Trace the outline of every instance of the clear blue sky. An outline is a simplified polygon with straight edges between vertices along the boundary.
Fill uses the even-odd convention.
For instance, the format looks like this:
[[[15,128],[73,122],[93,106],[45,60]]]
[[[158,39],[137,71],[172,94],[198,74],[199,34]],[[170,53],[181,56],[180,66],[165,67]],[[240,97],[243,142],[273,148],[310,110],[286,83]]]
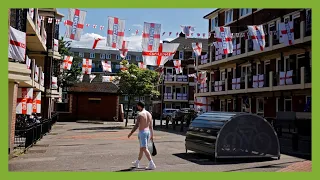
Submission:
[[[126,32],[125,36],[130,36],[130,34],[135,32],[136,29],[138,29],[140,35],[142,28],[144,22],[149,22],[160,23],[162,26],[162,32],[167,32],[161,39],[169,38],[168,34],[171,30],[172,33],[170,37],[172,38],[176,37],[176,32],[181,32],[180,25],[190,25],[195,27],[194,37],[196,37],[196,33],[201,33],[202,38],[202,33],[206,33],[206,38],[208,34],[208,21],[203,19],[203,15],[204,16],[215,9],[80,9],[87,11],[87,14],[85,22],[86,24],[90,24],[90,27],[85,27],[83,33],[93,33],[98,34],[102,36],[106,36],[107,21],[107,17],[110,16],[118,17],[118,18],[126,20]],[[62,22],[68,17],[68,9],[58,9],[59,12],[65,15],[65,17],[62,21],[60,27],[60,36],[63,36],[65,32],[65,27]],[[100,25],[105,26],[103,31],[99,30]],[[96,29],[92,28],[93,23],[97,25]],[[131,32],[127,31],[130,27]]]

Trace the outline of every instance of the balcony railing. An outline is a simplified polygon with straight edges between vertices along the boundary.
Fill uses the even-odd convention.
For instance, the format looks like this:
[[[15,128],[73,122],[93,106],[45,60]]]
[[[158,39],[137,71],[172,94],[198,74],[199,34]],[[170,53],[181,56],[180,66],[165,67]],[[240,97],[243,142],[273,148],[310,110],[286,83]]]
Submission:
[[[176,93],[176,99],[179,100],[188,100],[188,97],[187,99],[188,95],[189,94],[183,93]]]
[[[228,90],[232,90],[245,89],[245,77],[241,77],[237,78],[233,78],[230,84],[230,80],[228,83]]]
[[[213,84],[212,92],[218,92],[225,91],[226,90],[225,85],[225,81],[227,80],[219,80],[221,81],[216,81],[212,82]]]
[[[247,76],[248,82],[248,88],[258,88],[269,87],[269,73],[265,74],[260,74],[249,76]]]
[[[188,82],[188,76],[186,75],[165,75],[165,82]]]
[[[172,100],[173,98],[173,94],[171,93],[164,93],[164,99],[167,100]]]
[[[188,100],[188,94],[186,93],[164,93],[164,100]]]
[[[300,70],[290,70],[285,72],[283,71],[274,73],[274,78],[273,85],[276,86],[289,85],[296,84],[300,84],[301,82],[301,74]]]

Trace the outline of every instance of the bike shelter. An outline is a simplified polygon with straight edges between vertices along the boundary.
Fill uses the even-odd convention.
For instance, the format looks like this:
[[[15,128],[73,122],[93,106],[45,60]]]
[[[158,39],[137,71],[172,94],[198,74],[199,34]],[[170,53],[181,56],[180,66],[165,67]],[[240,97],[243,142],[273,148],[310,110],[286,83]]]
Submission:
[[[277,135],[270,123],[262,117],[254,114],[248,113],[226,112],[207,112],[194,119],[190,125],[186,135],[186,142],[185,140],[186,151],[190,150],[201,153],[213,155],[217,158],[244,158],[275,157],[280,159],[280,147]]]

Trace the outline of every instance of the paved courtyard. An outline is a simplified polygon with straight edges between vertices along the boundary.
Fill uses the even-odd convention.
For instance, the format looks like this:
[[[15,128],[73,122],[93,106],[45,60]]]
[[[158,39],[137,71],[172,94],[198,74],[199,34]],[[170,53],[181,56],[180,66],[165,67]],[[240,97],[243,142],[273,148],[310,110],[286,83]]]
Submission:
[[[136,133],[129,139],[126,137],[130,130],[114,124],[65,123],[60,122],[55,125],[50,133],[24,154],[10,160],[9,163],[9,171],[146,171],[143,169],[132,169],[131,162],[137,158],[138,142]],[[304,161],[303,159],[282,155],[280,160],[266,160],[262,161],[252,160],[232,160],[215,162],[208,157],[191,152],[185,155],[184,142],[184,136],[170,132],[160,131],[155,131],[155,141],[158,153],[154,158],[157,168],[155,171],[221,171],[229,172],[238,171],[278,171],[289,166],[291,164]],[[146,166],[148,162],[144,156],[141,165]]]

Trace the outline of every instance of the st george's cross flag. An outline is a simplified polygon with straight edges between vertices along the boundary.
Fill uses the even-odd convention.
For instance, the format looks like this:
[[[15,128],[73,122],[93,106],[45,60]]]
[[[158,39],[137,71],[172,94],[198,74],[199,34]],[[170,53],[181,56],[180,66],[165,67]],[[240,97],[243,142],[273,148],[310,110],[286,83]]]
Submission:
[[[65,70],[70,70],[71,68],[72,63],[73,59],[73,57],[71,56],[65,56],[63,62],[62,68]]]
[[[138,67],[141,69],[146,69],[148,67],[142,62],[138,62]]]
[[[111,73],[112,72],[111,61],[101,61],[104,73],[105,72],[110,72]]]
[[[128,47],[129,41],[123,41],[121,47],[120,49],[119,47],[119,50],[121,58],[125,58],[127,55],[128,51]]]
[[[183,70],[181,66],[181,60],[173,60],[175,71],[176,69],[176,74],[179,74],[183,72]]]
[[[41,92],[35,92],[34,90],[33,95],[33,100],[32,105],[33,113],[41,113]]]
[[[284,43],[286,46],[293,45],[294,43],[294,32],[293,21],[291,21],[287,22],[279,23],[280,36],[279,41],[280,43]]]
[[[112,82],[115,78],[115,76],[102,76],[102,82]]]
[[[253,49],[256,51],[263,51],[265,47],[266,42],[265,41],[265,35],[262,24],[257,26],[256,25],[254,26],[248,26],[248,30],[250,38],[252,39],[253,45]]]
[[[160,42],[161,24],[152,23],[144,22],[144,29],[142,35],[142,47],[143,51],[155,51],[158,49]]]
[[[179,43],[160,43],[159,47],[157,51],[143,51],[142,54],[143,58],[143,62],[145,65],[156,66],[163,66],[168,60],[172,59],[176,51],[179,46]]]
[[[9,43],[8,54],[8,58],[13,59],[20,62],[25,62],[26,54],[26,33],[18,30],[12,27],[10,27],[9,30],[10,31],[9,36]]]
[[[216,36],[217,40],[217,44],[222,54],[229,54],[233,52],[232,35],[230,28],[231,27],[224,27],[220,26],[222,27],[215,27]]]
[[[91,74],[89,76],[90,84],[92,81],[96,76],[97,75]]]
[[[200,56],[202,51],[202,43],[200,42],[195,42],[197,43],[192,43],[192,47],[194,52],[196,56]]]
[[[95,50],[97,45],[99,41],[104,40],[101,38],[95,38],[94,41],[92,48],[94,50]]]
[[[79,41],[80,41],[82,31],[83,31],[86,15],[86,11],[84,11],[77,9],[71,9],[70,7],[69,11],[68,18],[66,21],[66,27],[65,38],[68,38],[72,40]]]
[[[109,47],[120,49],[122,45],[122,43],[124,39],[125,21],[126,20],[122,20],[116,17],[108,17],[108,23],[107,38],[106,45]]]
[[[16,110],[16,114],[26,114],[30,115],[32,114],[32,110],[33,94],[33,88],[18,88],[17,99]]]
[[[83,60],[82,67],[82,73],[85,74],[91,74],[92,62],[92,61],[93,60],[84,58]]]
[[[57,52],[59,51],[59,40],[58,39],[54,39],[54,51]]]
[[[51,87],[51,89],[58,89],[57,78],[57,77],[52,76]]]

